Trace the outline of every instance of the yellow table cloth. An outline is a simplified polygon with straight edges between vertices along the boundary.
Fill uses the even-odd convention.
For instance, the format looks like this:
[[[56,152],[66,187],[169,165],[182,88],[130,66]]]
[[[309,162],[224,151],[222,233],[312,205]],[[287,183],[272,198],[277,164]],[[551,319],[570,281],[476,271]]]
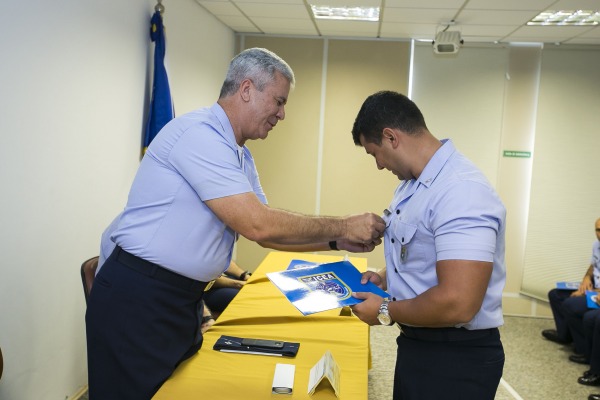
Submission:
[[[310,370],[328,349],[340,368],[340,398],[344,400],[362,400],[368,397],[369,327],[354,316],[340,316],[341,309],[330,310],[304,317],[267,278],[266,273],[285,270],[293,258],[323,263],[341,261],[344,257],[274,251],[268,254],[247,283],[205,335],[201,350],[194,356],[180,365],[153,398],[159,400],[172,400],[203,399],[211,400],[310,399],[316,400],[337,399],[326,379],[312,396],[308,395],[308,382]],[[215,342],[222,335],[267,339],[274,339],[300,343],[298,354],[295,358],[219,352],[212,349]],[[296,366],[292,395],[272,394],[271,388],[276,363],[292,364]],[[367,259],[350,256],[349,261],[361,271],[366,270]]]

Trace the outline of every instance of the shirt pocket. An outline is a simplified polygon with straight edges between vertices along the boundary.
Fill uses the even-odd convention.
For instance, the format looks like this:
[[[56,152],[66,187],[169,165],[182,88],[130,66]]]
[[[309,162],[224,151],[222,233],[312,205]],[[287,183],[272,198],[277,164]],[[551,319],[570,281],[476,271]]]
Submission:
[[[418,240],[417,225],[407,223],[400,221],[396,221],[393,226],[385,251],[386,257],[390,257],[394,260],[394,264],[398,271],[408,271],[406,270],[419,271],[425,269],[427,266],[423,244]]]

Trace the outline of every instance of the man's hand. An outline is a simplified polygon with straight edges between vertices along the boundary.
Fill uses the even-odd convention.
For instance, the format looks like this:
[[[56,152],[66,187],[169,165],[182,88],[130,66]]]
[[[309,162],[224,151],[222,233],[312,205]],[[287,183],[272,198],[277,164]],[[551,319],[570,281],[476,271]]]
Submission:
[[[364,213],[366,214],[354,215],[345,217],[346,225],[346,233],[343,237],[351,242],[368,245],[382,237],[386,227],[384,220],[379,216],[373,213]]]
[[[357,243],[346,240],[338,240],[336,241],[338,249],[347,251],[355,253],[366,252],[370,252],[383,241],[379,238],[367,244]]]
[[[211,318],[206,321],[207,322],[202,323],[200,329],[202,334],[204,334],[215,322],[214,318],[211,317]]]
[[[584,296],[586,291],[589,290],[594,290],[594,288],[591,280],[586,277],[584,277],[584,278],[580,285],[578,289],[571,294],[571,297],[575,297]]]
[[[361,320],[369,325],[380,325],[380,323],[376,316],[379,314],[379,308],[383,302],[383,298],[373,293],[369,292],[353,292],[352,296],[358,299],[364,299],[364,301],[351,307],[354,314]]]
[[[376,272],[372,271],[367,271],[362,274],[361,282],[364,286],[367,282],[371,282],[379,287],[383,289],[384,287],[383,285],[384,281],[381,275]]]
[[[228,288],[241,289],[246,283],[246,281],[242,281],[237,279],[232,279],[228,277],[219,277],[215,282],[216,289],[217,288],[223,287]]]

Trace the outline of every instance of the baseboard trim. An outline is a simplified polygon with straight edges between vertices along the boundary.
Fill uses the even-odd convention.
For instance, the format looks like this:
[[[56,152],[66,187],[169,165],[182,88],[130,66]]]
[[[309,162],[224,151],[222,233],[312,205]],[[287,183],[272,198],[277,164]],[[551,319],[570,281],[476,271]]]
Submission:
[[[69,400],[79,400],[88,390],[88,386],[86,383],[86,385],[82,387],[74,394],[67,399]]]
[[[551,316],[539,316],[526,314],[512,313],[503,313],[503,316],[512,317],[521,317],[525,318],[542,319],[546,319],[551,320],[554,318]]]

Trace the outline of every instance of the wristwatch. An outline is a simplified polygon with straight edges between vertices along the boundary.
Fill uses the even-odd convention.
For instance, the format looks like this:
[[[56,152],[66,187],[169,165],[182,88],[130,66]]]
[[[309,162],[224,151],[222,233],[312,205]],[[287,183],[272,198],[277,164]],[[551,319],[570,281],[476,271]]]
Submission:
[[[390,301],[390,299],[385,298],[387,299],[384,299],[379,309],[379,312],[377,316],[378,321],[383,325],[389,326],[393,324],[394,322],[391,317],[388,310],[388,305]]]
[[[245,271],[240,275],[239,280],[245,281],[247,276],[251,276],[253,274],[249,271],[247,270]]]

